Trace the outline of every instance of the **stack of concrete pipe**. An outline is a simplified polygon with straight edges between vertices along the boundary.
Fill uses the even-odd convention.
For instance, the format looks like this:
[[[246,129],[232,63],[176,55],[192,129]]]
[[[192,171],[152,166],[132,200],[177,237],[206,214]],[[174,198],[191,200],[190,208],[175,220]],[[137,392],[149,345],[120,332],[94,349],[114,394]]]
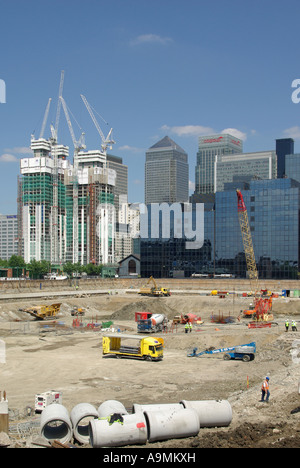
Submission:
[[[97,409],[89,403],[82,403],[75,406],[69,414],[66,408],[60,404],[51,404],[44,409],[41,415],[40,430],[43,437],[49,441],[57,440],[65,444],[70,442],[73,438],[81,444],[89,444],[94,448],[144,444],[155,441],[196,436],[201,427],[215,427],[228,426],[232,419],[232,408],[227,400],[182,401],[173,404],[133,405],[130,415],[121,402],[114,400],[108,400],[101,404]],[[111,423],[108,417],[114,413],[121,414],[123,421]]]

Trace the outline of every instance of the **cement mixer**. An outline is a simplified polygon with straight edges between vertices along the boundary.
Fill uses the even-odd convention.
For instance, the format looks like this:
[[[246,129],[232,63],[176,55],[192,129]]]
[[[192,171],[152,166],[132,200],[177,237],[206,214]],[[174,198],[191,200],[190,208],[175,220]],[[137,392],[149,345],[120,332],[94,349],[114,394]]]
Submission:
[[[161,332],[167,324],[168,320],[164,314],[153,314],[149,312],[137,312],[135,315],[135,320],[137,323],[137,331],[140,333],[154,333]]]

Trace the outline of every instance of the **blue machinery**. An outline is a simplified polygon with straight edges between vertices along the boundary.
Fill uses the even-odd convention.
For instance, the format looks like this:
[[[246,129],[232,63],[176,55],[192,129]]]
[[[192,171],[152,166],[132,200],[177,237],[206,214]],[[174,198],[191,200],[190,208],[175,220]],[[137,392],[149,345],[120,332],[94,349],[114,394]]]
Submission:
[[[254,360],[256,351],[256,345],[255,341],[250,343],[236,346],[232,347],[228,347],[217,349],[207,350],[197,353],[198,348],[194,348],[192,352],[187,355],[189,357],[198,357],[205,354],[211,354],[209,355],[220,353],[225,353],[223,357],[224,360],[239,359],[245,362],[250,362],[248,361]]]

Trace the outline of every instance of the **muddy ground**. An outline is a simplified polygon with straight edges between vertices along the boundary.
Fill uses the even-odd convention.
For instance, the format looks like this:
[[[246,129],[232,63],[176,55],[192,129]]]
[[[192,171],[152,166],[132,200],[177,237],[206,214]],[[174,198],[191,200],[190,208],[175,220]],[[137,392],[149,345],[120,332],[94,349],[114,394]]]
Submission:
[[[111,295],[85,296],[62,299],[60,313],[55,323],[38,322],[19,309],[27,305],[38,305],[44,301],[0,302],[0,339],[5,342],[6,363],[0,365],[0,391],[6,391],[9,404],[10,431],[9,436],[11,447],[34,447],[37,434],[34,428],[39,416],[34,413],[35,394],[51,390],[62,392],[62,403],[70,412],[77,403],[89,402],[97,408],[103,401],[114,399],[122,402],[129,411],[134,403],[145,404],[178,402],[182,400],[205,400],[226,399],[232,404],[233,416],[231,424],[223,428],[201,428],[198,436],[185,439],[176,439],[146,444],[146,448],[281,448],[300,447],[300,396],[297,391],[300,378],[300,332],[285,332],[284,322],[286,318],[300,320],[300,298],[277,298],[273,300],[274,321],[271,328],[253,329],[248,327],[249,319],[236,320],[241,310],[248,307],[251,299],[232,294],[223,299],[197,294],[177,294],[167,298],[153,298],[141,297],[134,293],[128,294],[122,291],[113,291]],[[143,310],[165,314],[171,322],[175,315],[191,312],[201,316],[202,323],[194,327],[191,333],[185,334],[182,324],[169,333],[160,334],[165,339],[164,358],[161,362],[148,362],[130,359],[102,358],[102,334],[100,327],[90,328],[91,324],[112,320],[114,328],[119,328],[128,333],[136,333],[135,312]],[[201,350],[211,347],[217,348],[247,343],[256,341],[257,351],[255,360],[247,363],[240,361],[224,361],[222,354],[188,357],[188,353],[195,347]],[[270,400],[269,404],[259,402],[261,383],[268,374],[270,378]],[[70,309],[75,305],[85,307],[85,314],[80,327],[74,327]],[[212,314],[220,320],[231,316],[230,324],[211,322]],[[19,427],[26,427],[26,431],[20,431]]]

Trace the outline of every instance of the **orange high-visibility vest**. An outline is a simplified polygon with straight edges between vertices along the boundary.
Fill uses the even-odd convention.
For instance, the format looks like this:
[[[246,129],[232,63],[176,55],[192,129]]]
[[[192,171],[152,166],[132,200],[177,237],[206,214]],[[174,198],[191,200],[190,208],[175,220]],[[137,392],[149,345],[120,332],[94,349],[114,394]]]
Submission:
[[[269,390],[269,384],[267,380],[265,380],[262,385],[262,390]]]

